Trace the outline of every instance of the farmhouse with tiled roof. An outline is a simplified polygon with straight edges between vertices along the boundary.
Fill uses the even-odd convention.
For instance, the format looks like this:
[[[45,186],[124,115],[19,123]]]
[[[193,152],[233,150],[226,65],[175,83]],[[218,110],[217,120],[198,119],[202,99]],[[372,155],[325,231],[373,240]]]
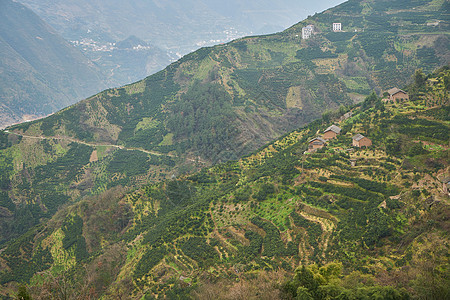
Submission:
[[[340,134],[341,130],[342,129],[335,125],[331,125],[331,126],[327,128],[324,132],[323,137],[324,140],[329,140],[335,138],[336,138],[336,136]]]
[[[364,136],[361,134],[356,134],[353,138],[353,146],[356,147],[360,147],[358,148],[364,147],[368,147],[372,145],[372,141],[368,138]]]
[[[326,141],[320,137],[315,137],[317,138],[314,138],[309,141],[308,150],[310,152],[312,152],[316,150],[324,147],[326,143]]]
[[[409,98],[408,94],[404,91],[397,88],[392,88],[387,91],[389,95],[389,100],[393,100],[394,101],[398,100],[402,101],[405,100],[409,100]]]

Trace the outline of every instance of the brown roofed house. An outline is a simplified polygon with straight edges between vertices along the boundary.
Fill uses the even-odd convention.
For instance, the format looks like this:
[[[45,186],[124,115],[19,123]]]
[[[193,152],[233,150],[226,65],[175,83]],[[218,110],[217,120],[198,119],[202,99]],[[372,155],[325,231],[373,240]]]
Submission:
[[[404,91],[397,88],[392,88],[387,91],[389,95],[389,100],[394,100],[392,101],[401,100],[399,101],[409,100],[409,98],[408,94]]]
[[[309,141],[308,152],[312,152],[316,151],[316,150],[324,147],[326,143],[326,141],[320,137],[317,137]]]
[[[360,147],[358,148],[364,147],[368,147],[372,145],[372,141],[368,138],[360,134],[356,134],[353,138],[353,146],[356,147]]]
[[[327,128],[324,132],[323,137],[323,139],[328,140],[335,138],[341,132],[341,128],[335,125],[331,125],[331,126]]]

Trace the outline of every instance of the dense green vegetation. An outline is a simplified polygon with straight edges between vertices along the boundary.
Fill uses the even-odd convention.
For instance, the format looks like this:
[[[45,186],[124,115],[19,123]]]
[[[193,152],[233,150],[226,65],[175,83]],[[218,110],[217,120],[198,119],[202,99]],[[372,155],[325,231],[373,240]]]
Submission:
[[[135,151],[119,150],[114,153],[111,161],[107,167],[107,171],[111,173],[123,173],[130,177],[134,175],[141,174],[146,172],[150,165],[150,161],[148,155],[139,151]]]
[[[442,191],[441,177],[448,172],[448,66],[427,76],[420,70],[410,74],[418,62],[410,58],[401,60],[396,51],[405,47],[414,52],[417,40],[396,41],[395,23],[387,27],[388,33],[375,40],[382,33],[371,6],[360,11],[379,31],[357,31],[353,37],[336,38],[325,23],[342,13],[339,8],[309,18],[323,32],[300,44],[296,37],[304,23],[299,24],[279,34],[248,38],[195,52],[145,80],[119,89],[111,89],[40,121],[14,126],[0,136],[0,196],[1,230],[0,279],[4,286],[18,282],[30,284],[33,294],[42,297],[55,290],[55,283],[71,281],[71,294],[83,298],[151,297],[177,294],[194,297],[210,284],[252,282],[279,271],[285,281],[298,266],[307,266],[312,273],[331,262],[341,262],[345,271],[336,275],[342,282],[331,288],[327,280],[302,284],[292,283],[292,289],[284,290],[281,283],[270,290],[280,297],[283,293],[295,297],[298,290],[311,297],[334,297],[341,295],[404,295],[403,287],[414,297],[432,297],[434,292],[426,288],[429,277],[439,290],[438,295],[446,295],[448,260],[447,253],[448,203]],[[375,87],[385,89],[411,76],[413,82],[406,88],[412,101],[383,102],[374,92],[359,104],[351,104],[349,94]],[[316,152],[306,152],[309,141],[332,124],[342,127],[341,134]],[[353,135],[360,133],[373,140],[373,147],[351,149]],[[356,288],[344,284],[352,272],[358,272],[362,284]],[[350,1],[343,5],[359,11],[359,1]],[[356,17],[351,28],[368,25]],[[372,46],[384,49],[383,54],[371,53]],[[323,116],[299,129],[305,122]],[[281,138],[262,146],[283,133]],[[383,82],[378,87],[372,80]]]
[[[229,94],[220,86],[216,84],[202,84],[195,82],[192,88],[170,107],[173,114],[168,120],[167,127],[174,135],[174,139],[186,141],[182,145],[180,151],[184,152],[188,149],[196,149],[206,157],[212,158],[214,160],[221,160],[236,159],[236,153],[221,153],[234,146],[232,143],[238,131],[234,122],[236,116],[232,109],[232,100]]]
[[[329,141],[327,147],[313,153],[303,153],[309,140],[338,119],[345,111],[325,114],[321,120],[295,131],[241,159],[201,170],[197,173],[142,187],[121,197],[107,195],[98,200],[76,204],[62,214],[57,222],[33,229],[6,247],[1,259],[14,271],[0,274],[3,284],[11,281],[28,282],[35,272],[48,269],[58,257],[41,243],[59,228],[63,235],[59,249],[71,254],[73,265],[71,270],[84,289],[78,291],[83,295],[89,294],[89,287],[100,282],[82,280],[80,267],[90,268],[102,259],[110,271],[94,271],[93,276],[108,276],[102,292],[96,287],[96,296],[134,294],[149,297],[163,294],[199,298],[209,284],[218,298],[233,292],[221,289],[221,283],[240,280],[243,289],[250,289],[259,280],[271,272],[285,272],[281,280],[266,291],[274,294],[274,298],[336,299],[373,298],[408,299],[412,296],[439,299],[448,295],[447,260],[448,247],[440,241],[448,239],[448,208],[438,184],[437,172],[448,168],[447,151],[436,137],[434,148],[428,148],[410,139],[427,140],[428,126],[449,128],[439,112],[447,110],[446,106],[424,107],[426,97],[403,103],[383,103],[376,95],[369,95],[364,102],[351,108],[353,117],[340,121],[339,126],[345,129],[339,137]],[[132,159],[114,171],[126,170],[133,160],[149,163],[151,159],[143,152],[116,150],[112,162]],[[370,148],[347,152],[352,136],[366,127],[365,133],[375,144]],[[113,265],[109,260],[111,246],[95,241],[100,237],[115,245],[128,244],[116,254],[125,258]],[[402,132],[402,123],[415,119],[416,132]],[[390,143],[400,145],[395,155],[389,154]],[[20,271],[25,262],[32,263],[32,269]],[[437,71],[439,80],[447,73],[445,69]],[[88,207],[103,203],[96,212]],[[350,159],[358,160],[356,166],[350,166]],[[427,287],[430,280],[436,282],[433,288]],[[432,269],[423,268],[431,262]]]
[[[438,1],[428,7],[418,3],[416,9],[397,11],[399,0],[394,5],[364,4],[359,1],[349,1],[335,8],[313,16],[278,34],[244,38],[222,45],[199,49],[144,80],[119,88],[107,90],[41,120],[13,126],[9,129],[20,136],[0,134],[1,173],[0,178],[2,203],[8,206],[11,200],[17,205],[12,219],[2,220],[1,240],[6,241],[38,223],[41,217],[50,217],[65,203],[78,200],[86,195],[101,193],[114,186],[137,186],[149,180],[157,181],[189,172],[218,163],[236,159],[248,154],[270,141],[323,115],[327,115],[327,111],[350,105],[374,89],[378,91],[405,84],[415,69],[432,70],[444,62],[448,38],[444,33],[448,25],[442,22],[435,26],[425,26],[427,22],[441,19],[446,13],[446,1]],[[426,153],[419,146],[395,144],[397,136],[420,136],[430,142],[441,142],[448,139],[446,128],[438,122],[400,116],[395,119],[386,120],[385,127],[395,127],[395,134],[387,139],[388,153],[400,155],[410,148],[413,158]],[[296,160],[295,156],[285,157],[281,152],[276,154],[277,160],[264,162],[264,167],[254,170],[251,176],[262,178],[276,166],[284,165],[278,170],[286,184],[298,171],[289,160]],[[408,90],[413,100],[433,91],[434,86],[426,87],[424,81],[437,79],[438,74],[426,76],[422,71],[414,75],[414,83]],[[299,40],[302,26],[313,23],[318,30],[309,40]],[[345,164],[333,157],[327,161],[305,161],[305,168],[331,163],[346,168]],[[427,106],[445,103],[445,95],[435,94],[433,100],[428,100]],[[255,192],[253,196],[263,201],[273,192],[263,189]],[[331,32],[331,23],[341,20],[345,32]],[[21,136],[42,136],[42,141]],[[104,144],[123,147],[115,151]],[[444,76],[442,83],[448,87],[449,78]],[[236,197],[249,198],[246,192]],[[345,130],[350,129],[352,124],[346,124]]]
[[[438,122],[435,122],[424,119],[417,119],[409,118],[405,116],[397,116],[385,123],[385,127],[394,125],[398,126],[398,132],[407,136],[412,137],[420,137],[424,139],[430,138],[432,140],[439,140],[442,142],[449,141],[449,135],[448,128],[444,125]]]
[[[359,279],[357,274],[342,276],[342,265],[331,263],[323,266],[312,265],[307,267],[303,266],[296,269],[295,274],[292,279],[285,283],[282,288],[284,293],[296,299],[383,299],[402,300],[411,298],[405,289],[396,289],[390,286],[382,286],[374,284],[369,281],[364,283],[355,281]]]
[[[300,50],[298,50],[295,57],[298,59],[308,61],[314,59],[338,58],[338,54],[334,54],[330,51],[323,51],[319,48],[321,47],[314,48],[310,47],[311,48],[304,48]]]
[[[83,220],[77,215],[70,217],[66,218],[61,226],[61,228],[64,234],[64,237],[62,241],[62,247],[67,250],[73,248],[73,252],[75,253],[76,260],[80,261],[88,257],[88,253],[86,249],[86,243],[85,239],[82,235],[83,227]]]
[[[34,169],[35,173],[35,180],[41,191],[47,191],[52,190],[52,188],[55,184],[74,181],[82,172],[82,167],[88,163],[92,148],[78,143],[71,143],[67,152],[61,157],[59,157],[53,162],[48,163],[42,166],[39,166]]]
[[[37,272],[43,271],[49,268],[53,262],[52,255],[48,249],[43,249],[40,246],[33,252],[33,240],[34,236],[31,232],[23,235],[8,246],[8,247],[2,254],[2,259],[7,262],[9,269],[10,267],[11,272],[2,272],[0,275],[0,283],[4,284],[12,280],[20,282],[26,282],[30,280],[33,275]],[[34,229],[37,230],[42,229],[39,227]],[[24,250],[24,254],[20,252]]]

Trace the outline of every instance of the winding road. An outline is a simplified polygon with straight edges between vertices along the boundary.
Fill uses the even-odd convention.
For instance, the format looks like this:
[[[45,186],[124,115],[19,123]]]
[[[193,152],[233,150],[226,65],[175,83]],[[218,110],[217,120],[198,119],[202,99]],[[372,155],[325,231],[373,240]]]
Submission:
[[[11,134],[25,138],[44,140],[52,140],[50,139],[65,140],[77,143],[82,144],[93,147],[104,146],[108,147],[112,147],[124,150],[133,151],[140,151],[149,154],[159,156],[167,156],[175,158],[177,156],[173,154],[166,154],[154,151],[146,150],[141,148],[127,147],[120,145],[108,144],[104,144],[90,143],[75,139],[70,137],[58,136],[47,137],[45,136],[33,136],[21,134],[7,130],[3,132],[10,134]]]

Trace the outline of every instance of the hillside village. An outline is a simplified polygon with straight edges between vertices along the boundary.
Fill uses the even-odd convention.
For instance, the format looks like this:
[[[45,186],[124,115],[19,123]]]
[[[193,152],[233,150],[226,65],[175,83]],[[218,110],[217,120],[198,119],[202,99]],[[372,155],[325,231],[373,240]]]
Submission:
[[[227,276],[238,279],[265,266],[270,270],[284,268],[296,261],[290,255],[295,252],[301,259],[303,266],[310,265],[313,274],[315,265],[326,267],[324,261],[341,261],[344,266],[355,265],[364,266],[369,273],[387,276],[379,282],[390,285],[396,276],[405,276],[400,267],[406,264],[424,276],[433,276],[436,283],[434,290],[441,291],[448,282],[442,273],[435,275],[425,274],[420,261],[427,252],[441,266],[446,265],[446,259],[437,253],[449,248],[445,244],[439,245],[439,238],[425,231],[416,239],[403,232],[410,230],[419,230],[422,218],[436,221],[435,232],[442,232],[448,222],[448,192],[442,188],[448,186],[448,115],[448,107],[440,103],[426,101],[436,90],[435,98],[444,88],[441,76],[440,89],[414,94],[411,100],[384,102],[375,95],[368,96],[363,103],[321,119],[272,143],[259,151],[238,161],[217,166],[187,178],[206,189],[212,186],[225,188],[230,183],[231,190],[210,205],[208,210],[215,228],[209,236],[220,257],[235,257],[240,263],[231,265]],[[180,272],[183,279],[196,280],[193,266],[189,272]],[[230,292],[219,287],[214,293],[218,299]],[[145,285],[147,278],[142,271],[137,277],[140,283]],[[156,269],[167,268],[167,262],[162,261]],[[141,261],[144,271],[153,267]],[[397,245],[397,240],[408,240],[405,245]],[[307,148],[306,155],[300,156],[298,151]],[[196,259],[211,266],[207,260]],[[383,247],[383,251],[377,252],[376,247]],[[406,299],[399,295],[392,299]],[[394,267],[398,272],[387,272]],[[261,228],[264,235],[258,239]],[[311,140],[318,132],[322,135]],[[423,215],[414,217],[419,210]],[[204,255],[213,255],[205,250]],[[240,252],[233,251],[235,245]],[[407,131],[414,127],[417,131]]]
[[[316,152],[324,152],[326,146],[331,146],[328,151],[332,152],[336,150],[351,153],[360,148],[370,149],[370,151],[364,153],[372,153],[373,157],[381,157],[382,150],[376,149],[380,146],[385,149],[385,145],[378,144],[374,147],[371,139],[356,131],[345,131],[346,138],[341,136],[342,128],[338,126],[346,127],[353,116],[354,109],[343,114],[331,125],[321,132],[322,134],[313,138],[308,141],[308,147],[304,154],[312,154]],[[376,105],[384,111],[386,110],[390,111],[394,110],[406,114],[410,113],[412,110],[418,112],[432,108],[436,108],[449,104],[448,92],[445,92],[445,83],[442,77],[438,79],[432,77],[426,79],[423,84],[428,85],[428,92],[434,95],[432,99],[429,94],[423,93],[416,93],[414,101],[410,101],[408,93],[398,88],[392,88],[386,91],[381,98],[372,103],[372,105]],[[441,192],[445,195],[450,195],[450,171],[448,169],[434,179],[435,188],[440,181],[442,184]],[[412,146],[421,149],[427,148],[431,150],[440,148],[440,146],[418,140]],[[353,154],[348,157],[348,161],[352,167],[356,167],[358,160],[362,161],[358,154]],[[432,92],[437,85],[440,85],[440,91],[444,91],[436,93]],[[376,101],[382,101],[385,107],[377,105]],[[448,150],[449,143],[443,147]],[[414,84],[411,84],[410,88],[414,89]],[[401,147],[399,142],[395,147]],[[414,187],[417,190],[420,185]],[[340,141],[335,140],[340,138]],[[343,143],[344,140],[348,141]]]
[[[305,154],[314,152],[327,146],[327,143],[336,138],[340,135],[342,130],[338,125],[345,126],[347,120],[352,117],[354,111],[350,111],[345,113],[337,120],[336,125],[334,124],[328,127],[323,131],[321,136],[317,136],[308,141],[308,149]],[[381,100],[388,108],[392,108],[399,104],[400,107],[412,107],[417,105],[410,101],[408,93],[396,87],[394,87],[384,92]],[[352,139],[352,144],[347,146],[352,148],[348,148],[345,150],[351,152],[356,148],[366,148],[372,146],[372,140],[360,133],[354,132]],[[426,106],[435,105],[435,106],[448,104],[448,95],[437,94],[435,99],[422,98],[422,105]],[[443,85],[445,83],[433,78],[428,78],[427,81],[428,86],[432,87],[439,84]],[[351,133],[345,132],[348,136]]]
[[[310,153],[322,148],[326,146],[327,141],[334,139],[339,135],[342,129],[336,125],[332,125],[323,131],[323,137],[316,137],[309,141],[308,150],[304,153]],[[368,138],[359,133],[354,135],[352,139],[352,146],[360,148],[365,147],[369,147],[372,145],[372,141]],[[354,149],[347,149],[347,151],[351,151]]]

